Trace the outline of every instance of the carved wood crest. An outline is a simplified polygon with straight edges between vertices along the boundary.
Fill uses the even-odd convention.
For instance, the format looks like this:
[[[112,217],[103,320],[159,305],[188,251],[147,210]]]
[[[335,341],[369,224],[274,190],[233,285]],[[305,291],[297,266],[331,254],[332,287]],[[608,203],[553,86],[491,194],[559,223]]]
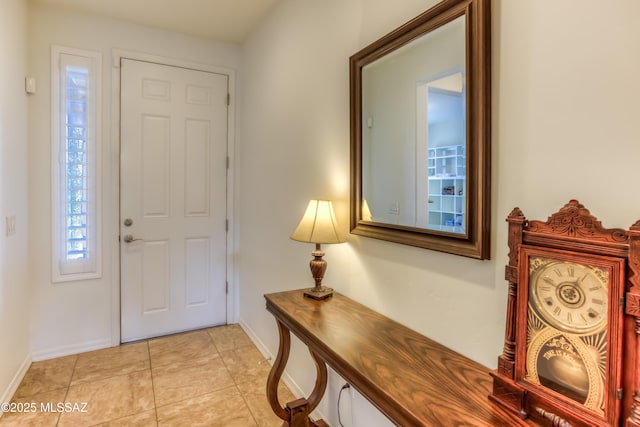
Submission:
[[[536,233],[543,233],[579,239],[586,238],[591,240],[596,239],[612,243],[625,243],[629,240],[624,229],[618,228],[614,228],[608,229],[603,227],[600,221],[594,216],[581,204],[577,200],[572,199],[563,207],[557,212],[551,215],[546,222],[532,220],[528,222],[526,229],[531,232]]]

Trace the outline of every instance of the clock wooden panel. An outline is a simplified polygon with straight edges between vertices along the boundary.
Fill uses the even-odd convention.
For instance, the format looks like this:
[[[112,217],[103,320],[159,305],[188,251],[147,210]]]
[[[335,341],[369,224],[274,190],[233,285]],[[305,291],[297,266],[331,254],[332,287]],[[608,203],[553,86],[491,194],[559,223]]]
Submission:
[[[493,375],[492,400],[506,409],[544,425],[564,427],[593,426],[612,427],[617,426],[640,427],[640,400],[638,396],[640,351],[640,220],[628,230],[604,228],[599,220],[575,199],[544,221],[528,221],[518,207],[506,218],[509,225],[509,262],[504,273],[509,285],[504,349]]]

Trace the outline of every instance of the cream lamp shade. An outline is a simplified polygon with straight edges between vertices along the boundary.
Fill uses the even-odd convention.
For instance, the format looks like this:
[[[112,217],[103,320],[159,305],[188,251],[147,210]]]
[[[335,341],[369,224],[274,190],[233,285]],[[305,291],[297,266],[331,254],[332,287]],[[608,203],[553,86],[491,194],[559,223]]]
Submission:
[[[316,247],[312,254],[314,258],[310,262],[310,266],[313,277],[315,281],[315,287],[305,291],[304,295],[313,299],[322,300],[332,296],[333,289],[323,286],[322,281],[327,265],[326,261],[322,258],[324,255],[320,245],[323,243],[341,243],[346,241],[346,238],[340,233],[331,201],[325,200],[311,200],[308,205],[305,213],[299,224],[290,237],[294,240],[304,242],[315,243]]]
[[[327,200],[311,200],[308,205],[305,214],[297,227],[290,237],[294,240],[303,242],[316,243],[341,243],[346,241],[346,238],[340,233],[331,201]]]

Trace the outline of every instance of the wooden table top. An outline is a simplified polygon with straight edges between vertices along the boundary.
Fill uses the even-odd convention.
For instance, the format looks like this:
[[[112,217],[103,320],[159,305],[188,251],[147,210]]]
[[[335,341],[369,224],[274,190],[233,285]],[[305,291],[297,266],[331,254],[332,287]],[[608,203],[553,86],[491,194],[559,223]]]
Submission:
[[[265,295],[268,310],[303,342],[392,421],[402,426],[505,426],[532,425],[499,408],[487,399],[493,385],[488,368],[338,293],[326,300],[319,301],[304,297],[302,289]]]

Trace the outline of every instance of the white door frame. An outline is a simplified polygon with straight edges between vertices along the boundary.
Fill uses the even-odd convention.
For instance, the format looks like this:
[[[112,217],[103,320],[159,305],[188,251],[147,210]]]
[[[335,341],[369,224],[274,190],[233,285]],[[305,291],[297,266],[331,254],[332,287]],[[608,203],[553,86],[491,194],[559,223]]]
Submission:
[[[234,250],[234,190],[235,120],[236,101],[235,90],[235,71],[231,69],[182,60],[117,49],[112,49],[112,75],[111,140],[109,158],[113,178],[110,189],[111,199],[104,205],[112,207],[105,218],[111,217],[110,223],[103,226],[112,232],[104,233],[109,237],[102,240],[110,243],[108,252],[111,258],[112,272],[111,313],[111,345],[115,346],[121,343],[121,308],[120,291],[121,281],[120,250],[121,246],[119,241],[120,225],[120,95],[121,88],[120,75],[120,64],[122,58],[151,62],[159,64],[227,75],[229,80],[230,106],[228,110],[228,118],[227,127],[228,131],[227,142],[228,167],[227,172],[227,208],[228,231],[226,237],[226,270],[227,292],[226,300],[227,312],[227,323],[236,323],[238,319],[238,290],[234,278],[236,277],[233,260]]]

